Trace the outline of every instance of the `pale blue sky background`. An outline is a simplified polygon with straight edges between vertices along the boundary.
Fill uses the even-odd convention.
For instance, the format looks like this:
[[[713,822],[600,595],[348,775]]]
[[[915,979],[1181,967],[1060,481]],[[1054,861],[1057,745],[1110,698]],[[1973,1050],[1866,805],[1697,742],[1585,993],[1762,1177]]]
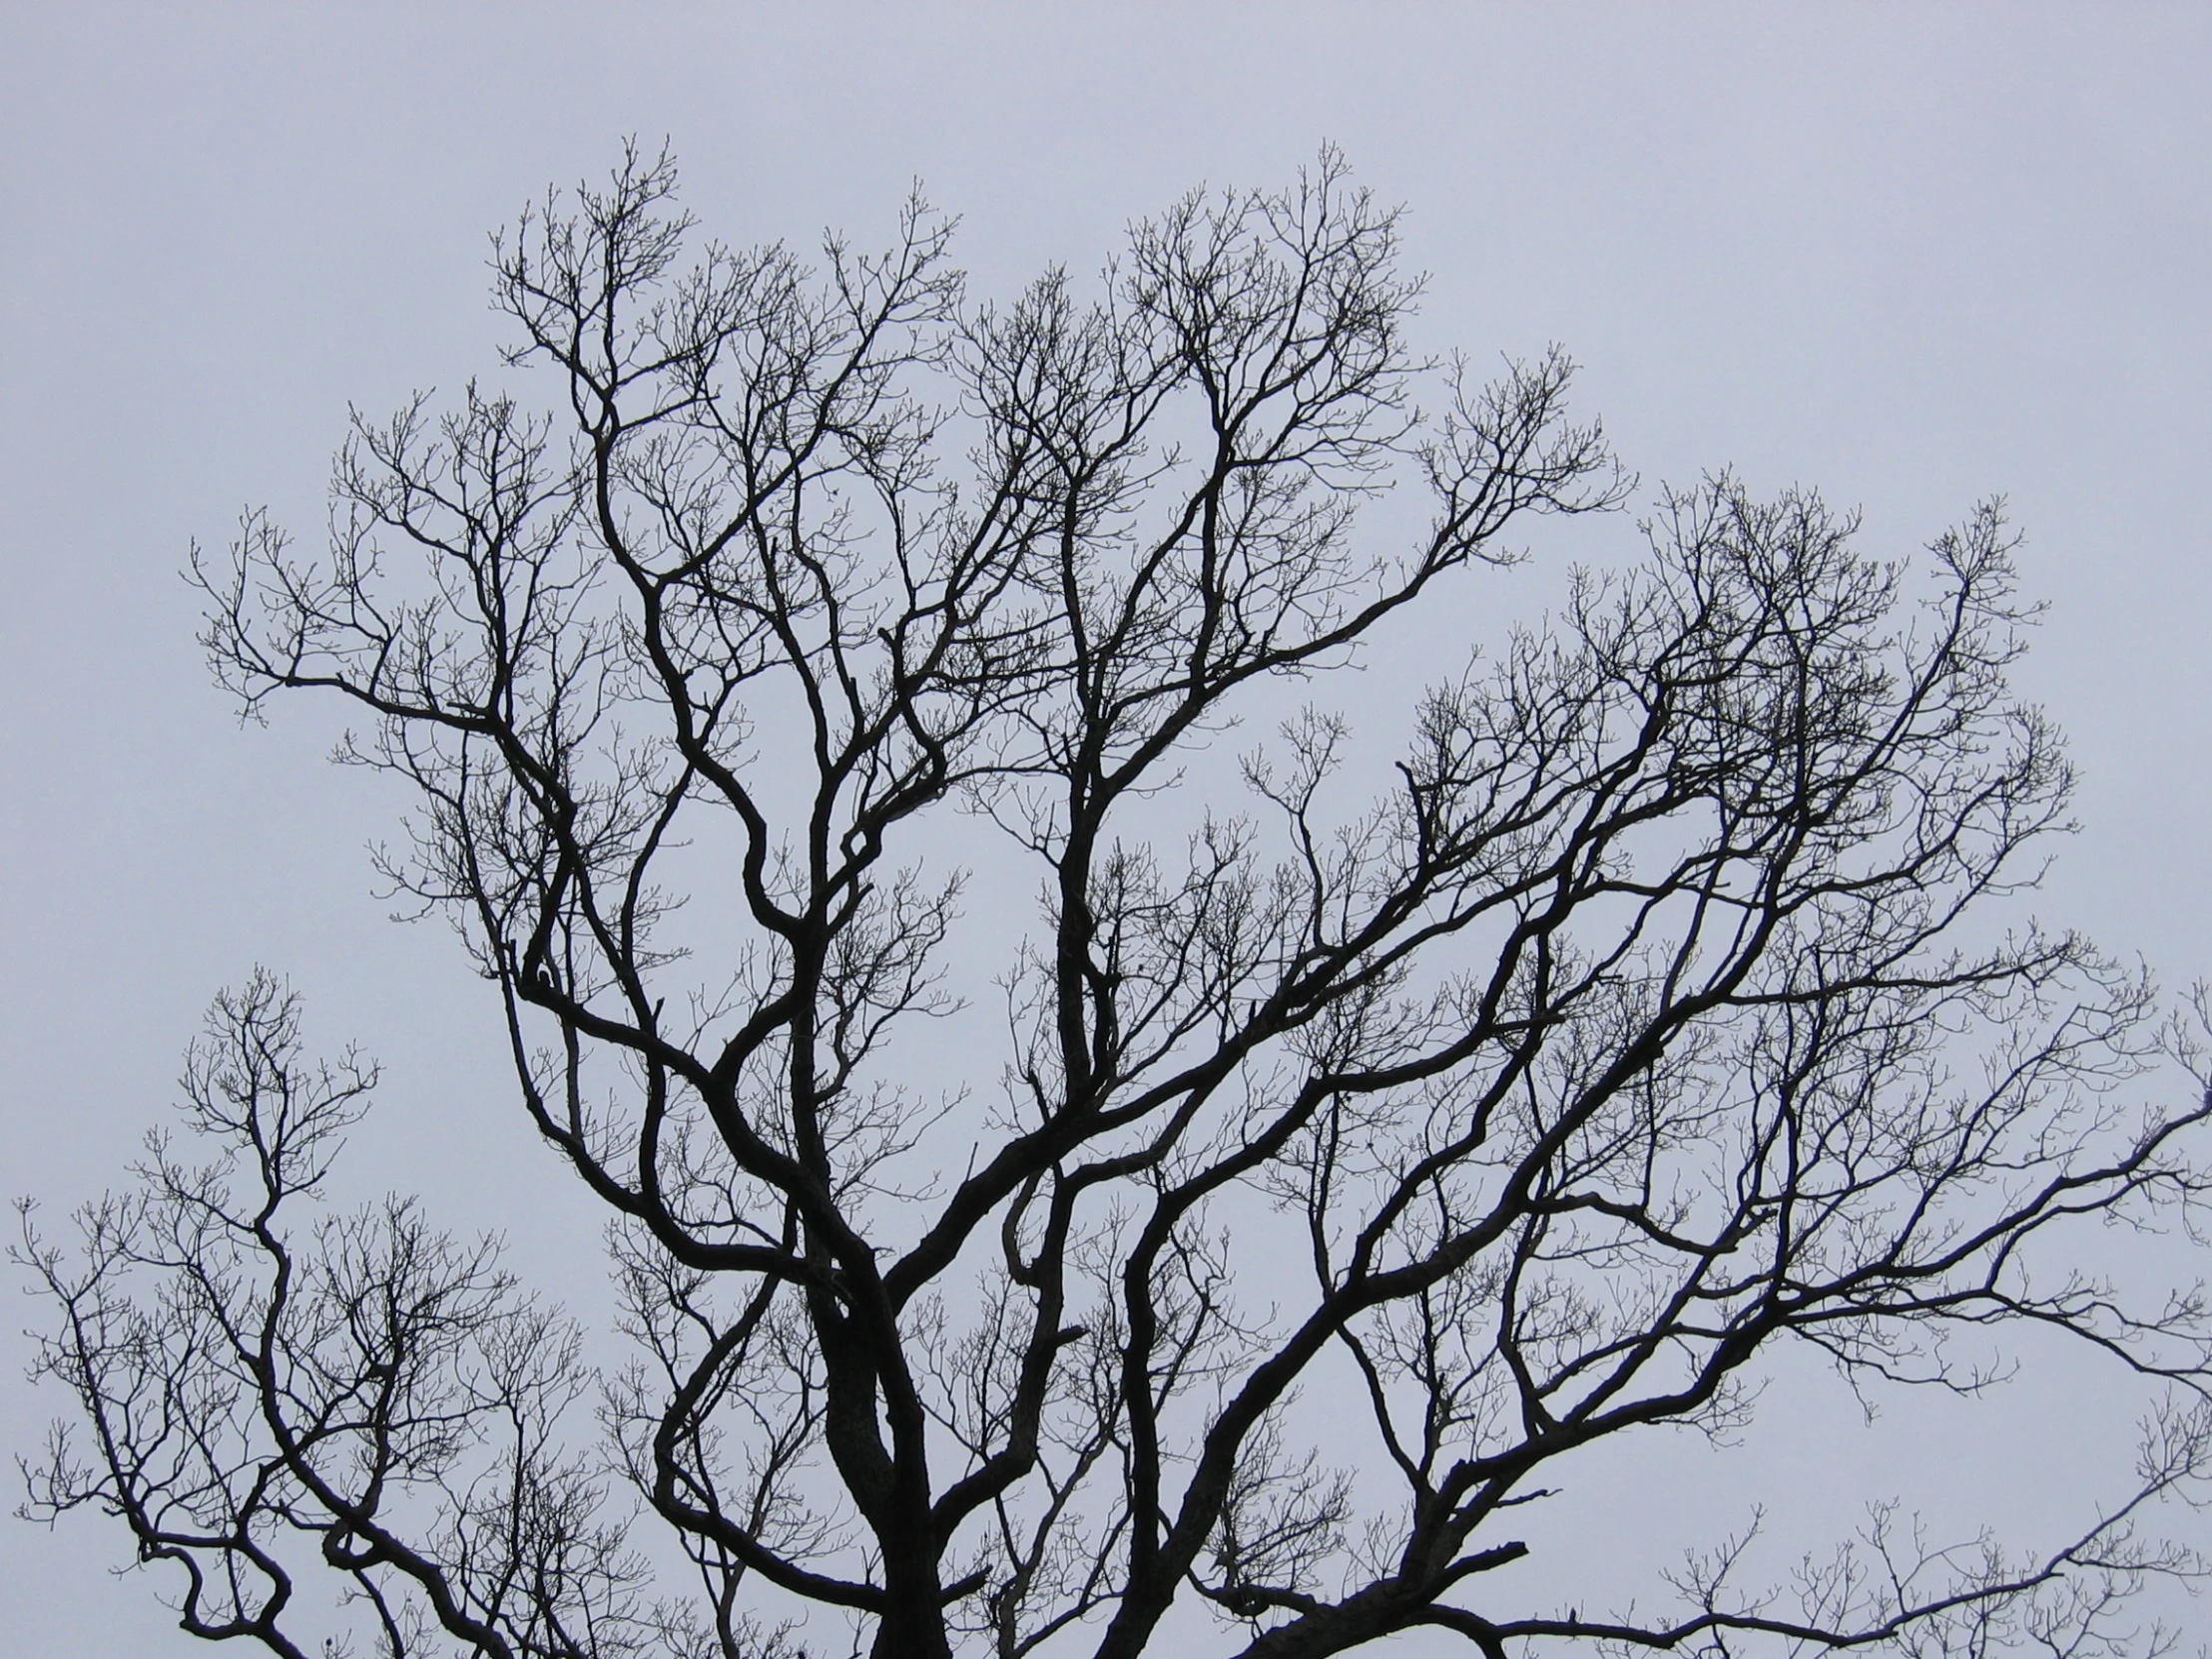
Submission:
[[[1048,260],[1092,269],[1126,223],[1198,183],[1281,183],[1328,138],[1383,196],[1407,203],[1410,259],[1434,275],[1422,337],[1483,356],[1563,341],[1586,366],[1579,405],[1599,412],[1647,488],[1727,463],[1762,490],[1802,480],[1864,510],[1871,545],[1910,552],[1989,492],[2011,497],[2029,588],[2052,607],[2025,681],[2075,741],[2083,823],[2035,909],[2146,957],[2170,984],[2210,973],[2212,610],[2212,8],[2194,5],[1052,5],[0,4],[0,1189],[45,1195],[51,1216],[110,1179],[169,1098],[179,1050],[211,992],[260,958],[293,974],[324,1039],[357,1038],[388,1061],[387,1106],[358,1146],[363,1178],[455,1198],[483,1167],[508,1169],[484,1221],[509,1229],[530,1275],[591,1302],[596,1221],[539,1201],[555,1172],[520,1140],[476,987],[440,930],[386,925],[360,847],[390,825],[391,797],[317,763],[334,730],[311,709],[242,734],[199,666],[181,566],[190,537],[220,543],[248,501],[312,536],[347,401],[373,411],[489,364],[483,236],[546,186],[605,169],[622,134],[671,138],[706,226],[732,241],[882,231],[913,177],[966,222],[959,247],[982,291],[1005,291]],[[2078,1471],[2126,1448],[2127,1400],[2065,1367],[2017,1386],[1992,1417],[1900,1424],[1890,1440],[1764,1441],[1726,1477],[1804,1494],[1838,1461],[1905,1479],[1943,1447],[1943,1482],[2030,1516],[2088,1501]],[[23,1654],[186,1652],[140,1580],[109,1584],[122,1535],[90,1523],[0,1530],[0,1649]],[[26,1448],[59,1401],[24,1388],[12,1334],[0,1382],[5,1449]],[[1622,1466],[1631,1491],[1651,1500],[1703,1467],[1685,1447]],[[1858,1434],[1835,1398],[1779,1388],[1774,1410],[1825,1435]],[[1489,591],[1502,609],[1540,601],[1510,580]],[[1439,618],[1439,665],[1462,643]]]

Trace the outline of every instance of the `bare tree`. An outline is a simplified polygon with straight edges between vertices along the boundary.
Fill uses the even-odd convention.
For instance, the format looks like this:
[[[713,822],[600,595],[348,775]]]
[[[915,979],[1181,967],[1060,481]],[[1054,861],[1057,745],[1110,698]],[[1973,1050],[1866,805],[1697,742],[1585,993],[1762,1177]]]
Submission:
[[[1339,715],[1286,703],[1414,606],[1457,604],[1530,516],[1615,507],[1628,489],[1596,426],[1569,421],[1563,356],[1509,366],[1494,383],[1411,354],[1392,222],[1330,155],[1286,193],[1192,196],[1140,227],[1092,290],[1054,270],[1003,308],[966,301],[941,220],[916,203],[887,254],[686,249],[665,157],[526,215],[493,256],[510,365],[552,373],[546,413],[472,383],[456,409],[354,421],[323,558],[251,515],[228,559],[196,557],[216,671],[252,712],[290,688],[327,689],[363,713],[342,754],[408,785],[416,807],[388,878],[455,922],[499,998],[527,1116],[607,1210],[633,1360],[591,1382],[578,1335],[407,1205],[296,1222],[371,1075],[302,1059],[294,1000],[267,975],[219,1002],[184,1085],[206,1168],[157,1139],[137,1189],[84,1211],[82,1248],[22,1247],[61,1316],[39,1362],[83,1410],[31,1473],[34,1514],[97,1506],[185,1574],[185,1628],[295,1654],[293,1576],[320,1558],[387,1654],[752,1656],[821,1644],[827,1607],[877,1657],[1176,1649],[1319,1656],[1426,1626],[1499,1656],[1594,1639],[1613,1649],[2121,1652],[2120,1598],[2195,1559],[2137,1532],[2143,1505],[2207,1471],[2212,1318],[2194,1292],[2143,1301],[2066,1264],[2073,1229],[2193,1218],[2202,1065],[2140,976],[2007,910],[2064,821],[2070,774],[2051,730],[2006,688],[2022,622],[1999,513],[1983,507],[1911,567],[1871,561],[1816,496],[1758,501],[1725,475],[1659,500],[1636,560],[1426,694],[1394,770],[1366,770]],[[1779,1587],[1746,1582],[1747,1537],[1687,1558],[1675,1611],[1599,1613],[1634,1588],[1599,1581],[1567,1612],[1517,1602],[1518,1507],[1567,1482],[1586,1447],[1657,1425],[1740,1426],[1754,1367],[1809,1353],[1863,1384],[1975,1388],[2005,1327],[2065,1332],[2168,1390],[2134,1487],[2055,1552],[1937,1547],[1890,1509]],[[1039,895],[1031,941],[999,959],[957,946],[967,844],[995,905]],[[1003,1008],[1004,1051],[950,1072],[918,1022],[971,1004]],[[1363,508],[1387,486],[1426,493],[1425,523],[1387,552]],[[648,1589],[646,1554],[688,1557],[694,1587]],[[1283,719],[1227,772],[1222,734]]]

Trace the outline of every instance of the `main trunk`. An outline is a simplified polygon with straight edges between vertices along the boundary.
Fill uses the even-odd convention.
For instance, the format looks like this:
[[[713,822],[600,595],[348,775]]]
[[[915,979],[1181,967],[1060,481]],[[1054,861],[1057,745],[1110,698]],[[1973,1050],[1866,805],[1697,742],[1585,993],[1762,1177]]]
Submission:
[[[903,1569],[887,1556],[884,1565],[887,1602],[870,1649],[871,1659],[950,1659],[950,1650],[936,1574],[930,1566]]]

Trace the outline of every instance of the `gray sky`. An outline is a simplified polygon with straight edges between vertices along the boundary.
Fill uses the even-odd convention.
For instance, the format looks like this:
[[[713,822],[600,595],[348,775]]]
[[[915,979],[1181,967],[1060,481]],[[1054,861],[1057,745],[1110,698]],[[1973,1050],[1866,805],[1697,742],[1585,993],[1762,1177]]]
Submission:
[[[480,1220],[510,1230],[533,1278],[591,1302],[596,1221],[529,1201],[555,1171],[521,1143],[465,965],[440,928],[386,925],[361,848],[397,811],[390,794],[318,764],[336,728],[315,709],[243,733],[201,670],[181,567],[191,537],[221,545],[244,503],[266,502],[305,540],[320,528],[325,470],[349,400],[372,412],[490,365],[483,237],[547,185],[605,171],[624,133],[674,142],[693,209],[729,241],[812,240],[826,223],[876,239],[913,178],[965,224],[958,247],[980,292],[1006,291],[1047,261],[1093,270],[1126,223],[1198,183],[1280,184],[1328,138],[1382,196],[1407,203],[1410,259],[1434,277],[1419,337],[1484,358],[1561,341],[1585,364],[1577,405],[1600,413],[1646,490],[1728,464],[1763,492],[1800,480],[1865,510],[1869,546],[1909,553],[1992,492],[2010,497],[2028,588],[2052,607],[2024,681],[2075,742],[2082,822],[2035,910],[2143,957],[2174,987],[2210,973],[2212,760],[2212,7],[2093,5],[1577,6],[1415,5],[130,5],[0,0],[0,870],[9,886],[0,980],[0,1188],[43,1195],[50,1220],[112,1178],[171,1097],[178,1053],[211,993],[261,959],[295,976],[323,1041],[358,1038],[389,1065],[385,1107],[357,1146],[368,1180],[458,1195],[454,1166],[499,1156],[515,1170]],[[10,1522],[0,1554],[0,1644],[17,1653],[188,1652],[139,1580],[109,1585],[122,1534],[89,1521],[48,1534]],[[2024,1476],[2001,1439],[2040,1414],[2104,1455],[2127,1449],[2086,1373],[2062,1368],[2016,1391],[1997,1427],[1903,1425],[1870,1467],[1949,1448],[1962,1480],[2006,1503]],[[27,1449],[61,1399],[25,1388],[12,1336],[0,1394],[5,1450]],[[1783,1486],[1820,1465],[1819,1446],[1764,1453]],[[1689,1465],[1682,1450],[1625,1472],[1648,1486]],[[1514,576],[1490,591],[1499,607],[1541,604]],[[1842,1421],[1833,1399],[1806,1399],[1802,1421]]]

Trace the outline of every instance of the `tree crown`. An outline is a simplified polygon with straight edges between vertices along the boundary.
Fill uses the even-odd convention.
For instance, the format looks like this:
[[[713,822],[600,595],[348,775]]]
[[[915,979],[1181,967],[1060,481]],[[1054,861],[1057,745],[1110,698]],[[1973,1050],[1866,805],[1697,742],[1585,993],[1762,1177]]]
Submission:
[[[1287,707],[1411,608],[1461,605],[1470,568],[1509,562],[1531,517],[1617,507],[1630,487],[1597,426],[1569,419],[1562,353],[1479,377],[1413,354],[1394,222],[1328,152],[1288,191],[1191,196],[1139,227],[1091,291],[1054,270],[1003,306],[968,302],[940,219],[915,202],[888,252],[691,249],[665,156],[524,215],[491,262],[512,364],[551,372],[549,408],[471,382],[454,409],[353,420],[320,559],[254,514],[226,558],[196,556],[216,673],[246,704],[316,687],[360,711],[341,758],[395,775],[415,802],[391,880],[454,921],[497,998],[527,1116],[607,1211],[633,1360],[599,1381],[604,1451],[580,1443],[581,1336],[405,1203],[294,1227],[372,1074],[301,1060],[295,999],[266,974],[219,1002],[184,1085],[206,1169],[157,1141],[138,1190],[87,1210],[82,1254],[25,1246],[63,1321],[40,1363],[77,1393],[95,1449],[56,1439],[33,1508],[106,1507],[186,1576],[185,1627],[292,1654],[293,1544],[313,1544],[391,1653],[741,1655],[822,1643],[804,1608],[836,1609],[877,1655],[1144,1650],[1202,1626],[1248,1655],[1323,1655],[1425,1626],[1499,1654],[1560,1639],[1724,1653],[1746,1642],[1966,1652],[2014,1639],[2097,1652],[2126,1589],[2194,1558],[2134,1536],[2138,1507],[2203,1469],[2206,1311],[2191,1295],[2138,1309],[2046,1243],[2082,1222],[2194,1215],[2201,1102],[2136,1109],[2129,1090],[2162,1054],[2196,1055],[2146,985],[2076,936],[1993,920],[2064,825],[2070,773],[2051,728],[2006,687],[2023,625],[2001,513],[1983,506],[1910,568],[1861,554],[1854,522],[1803,490],[1762,502],[1726,474],[1658,498],[1637,560],[1431,687],[1382,788],[1349,810],[1351,728],[1326,706]],[[1755,1364],[1808,1349],[1862,1382],[1977,1386],[1984,1375],[1945,1339],[2012,1325],[2060,1330],[2173,1386],[2133,1500],[2040,1557],[1931,1549],[1886,1513],[1782,1597],[1736,1587],[1741,1543],[1692,1560],[1676,1612],[1561,1614],[1515,1601],[1516,1515],[1594,1443],[1663,1423],[1726,1432],[1749,1416]],[[993,913],[1035,896],[1035,928],[1006,960],[965,960],[954,942],[978,835]],[[1004,1043],[936,1086],[916,1022],[988,999]],[[696,1574],[691,1596],[657,1600],[621,1485]],[[1410,537],[1385,544],[1363,511],[1387,486],[1426,503]],[[1220,734],[1289,713],[1228,775]]]

